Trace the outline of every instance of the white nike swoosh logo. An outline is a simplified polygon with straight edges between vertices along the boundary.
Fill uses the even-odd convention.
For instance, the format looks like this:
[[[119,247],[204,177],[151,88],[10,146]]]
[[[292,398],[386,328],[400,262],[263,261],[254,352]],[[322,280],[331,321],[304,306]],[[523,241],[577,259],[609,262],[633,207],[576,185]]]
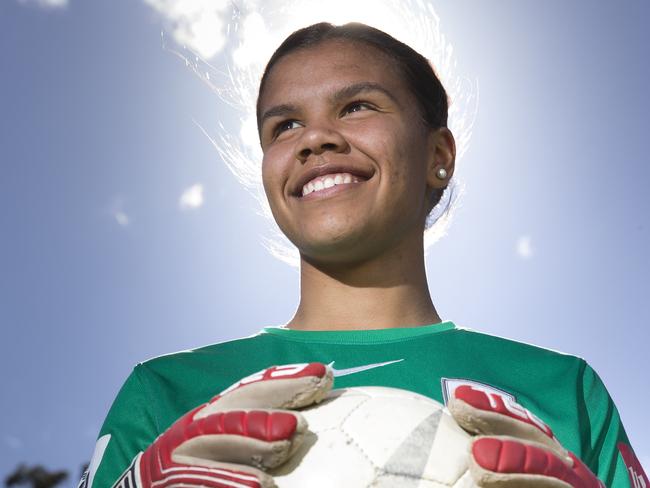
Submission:
[[[380,367],[399,362],[403,361],[403,359],[394,360],[380,363],[369,364],[350,368],[342,369],[337,369],[333,366],[335,361],[333,361],[328,365],[333,371],[334,377],[338,377],[352,374],[375,368]]]

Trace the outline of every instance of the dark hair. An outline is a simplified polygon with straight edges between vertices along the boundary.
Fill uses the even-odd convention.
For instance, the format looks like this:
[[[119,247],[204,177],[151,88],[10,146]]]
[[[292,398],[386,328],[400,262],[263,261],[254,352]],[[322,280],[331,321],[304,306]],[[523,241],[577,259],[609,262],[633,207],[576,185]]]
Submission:
[[[267,64],[261,80],[257,103],[257,112],[258,132],[260,128],[260,102],[268,77],[274,66],[281,58],[297,50],[312,47],[329,40],[337,39],[364,43],[379,50],[394,60],[410,90],[415,97],[424,121],[430,128],[446,127],[448,114],[448,100],[446,92],[428,60],[409,46],[378,29],[361,23],[350,23],[339,26],[324,22],[320,22],[296,31],[286,38],[274,53]]]
[[[338,26],[325,22],[320,22],[295,31],[284,40],[268,61],[261,79],[256,108],[258,131],[260,131],[260,102],[269,75],[276,63],[285,56],[297,50],[313,47],[330,40],[344,40],[363,43],[377,49],[394,60],[398,69],[416,100],[424,123],[431,128],[447,127],[448,111],[448,98],[446,92],[429,61],[409,46],[380,30],[361,23],[349,23]],[[441,200],[444,189],[433,192],[430,204],[431,209]]]

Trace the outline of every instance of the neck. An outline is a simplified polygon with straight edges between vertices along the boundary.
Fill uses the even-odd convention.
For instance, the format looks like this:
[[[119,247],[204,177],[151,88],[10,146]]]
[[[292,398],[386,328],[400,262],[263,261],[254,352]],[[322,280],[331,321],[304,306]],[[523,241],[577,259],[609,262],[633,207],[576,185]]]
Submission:
[[[441,322],[429,294],[425,271],[423,249],[421,244],[410,250],[396,249],[364,262],[341,265],[317,263],[305,257],[301,257],[301,282],[300,303],[292,320],[286,324],[288,328],[304,330],[355,330],[421,326]]]

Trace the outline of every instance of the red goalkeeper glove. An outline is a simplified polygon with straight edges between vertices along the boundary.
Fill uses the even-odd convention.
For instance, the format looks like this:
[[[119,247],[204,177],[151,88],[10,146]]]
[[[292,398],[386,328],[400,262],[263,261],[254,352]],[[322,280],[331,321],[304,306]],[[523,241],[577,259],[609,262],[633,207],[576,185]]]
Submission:
[[[456,389],[447,407],[459,425],[472,434],[479,434],[473,439],[471,447],[470,468],[477,485],[486,488],[605,488],[604,484],[597,478],[583,462],[561,445],[547,425],[519,404],[506,397],[493,392],[487,392],[463,384]]]
[[[207,403],[185,414],[147,448],[136,456],[130,466],[112,488],[169,488],[192,487],[219,488],[273,488],[276,484],[263,470],[278,466],[287,460],[299,446],[307,424],[299,413],[287,409],[303,407],[321,401],[331,388],[333,381],[332,370],[320,363],[277,366],[266,369],[239,381]]]

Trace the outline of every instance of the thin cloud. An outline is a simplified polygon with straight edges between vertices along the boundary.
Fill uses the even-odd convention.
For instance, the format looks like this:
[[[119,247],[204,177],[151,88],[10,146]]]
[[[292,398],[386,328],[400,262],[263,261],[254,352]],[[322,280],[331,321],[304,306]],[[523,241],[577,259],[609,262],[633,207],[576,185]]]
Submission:
[[[230,0],[144,0],[145,4],[151,7],[163,16],[167,24],[167,30],[171,31],[173,38],[178,44],[188,47],[206,59],[212,58],[223,49],[226,43],[225,31],[227,22],[224,17],[229,12]]]
[[[130,222],[128,215],[121,211],[117,211],[116,213],[115,211],[114,217],[117,223],[122,226],[128,226]]]
[[[530,259],[534,255],[534,251],[532,245],[530,236],[525,235],[518,238],[516,245],[516,251],[517,255],[523,259]]]
[[[17,0],[22,5],[35,5],[42,8],[51,9],[64,8],[68,6],[69,2],[68,0]]]
[[[121,227],[125,227],[129,226],[132,222],[132,218],[127,214],[124,208],[125,205],[124,198],[120,196],[115,196],[112,200],[108,207],[108,213],[111,218]]]
[[[184,191],[181,196],[179,200],[179,204],[181,209],[195,209],[200,207],[204,204],[203,187],[201,184],[195,184]]]

